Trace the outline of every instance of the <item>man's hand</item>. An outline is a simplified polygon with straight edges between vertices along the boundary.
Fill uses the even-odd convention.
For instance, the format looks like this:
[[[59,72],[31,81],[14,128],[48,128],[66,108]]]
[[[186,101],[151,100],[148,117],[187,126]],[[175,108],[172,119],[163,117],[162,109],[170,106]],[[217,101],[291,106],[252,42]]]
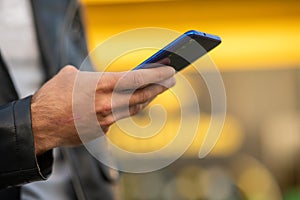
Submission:
[[[82,144],[75,127],[74,120],[72,107],[73,103],[72,99],[75,81],[78,73],[82,73],[85,78],[76,83],[81,85],[88,84],[89,80],[99,80],[96,86],[96,90],[88,87],[86,90],[80,90],[80,104],[86,103],[85,99],[92,97],[94,98],[94,109],[99,123],[104,133],[108,131],[109,127],[117,120],[136,114],[148,105],[155,97],[175,84],[175,77],[174,79],[175,70],[170,67],[163,67],[148,69],[143,69],[127,72],[118,72],[114,73],[110,72],[105,73],[91,72],[80,72],[75,68],[71,66],[66,66],[54,77],[43,86],[32,98],[31,107],[32,121],[32,125],[34,137],[36,154],[39,155],[46,151],[59,146],[73,146]],[[81,123],[89,124],[87,119],[82,118]],[[96,136],[92,135],[87,137],[93,140]],[[75,116],[80,118],[83,116]]]

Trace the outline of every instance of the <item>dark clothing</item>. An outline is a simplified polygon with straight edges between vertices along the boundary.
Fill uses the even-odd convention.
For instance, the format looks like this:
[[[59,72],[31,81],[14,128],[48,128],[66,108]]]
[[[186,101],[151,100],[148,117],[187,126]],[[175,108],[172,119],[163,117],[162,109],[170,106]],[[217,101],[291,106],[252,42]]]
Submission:
[[[34,151],[34,141],[31,124],[31,113],[30,106],[31,96],[18,100],[18,96],[6,68],[4,60],[0,56],[0,154],[2,157],[2,161],[0,165],[0,189],[0,199],[20,199],[20,188],[15,186],[30,182],[45,179],[50,175],[53,161],[52,155],[52,151],[47,152],[40,156],[36,157]],[[44,70],[45,80],[49,79],[53,76],[65,65],[69,64],[79,67],[87,55],[87,51],[84,33],[76,0],[31,0],[41,58],[41,62]],[[73,170],[72,172],[77,184],[73,184],[75,193],[80,190],[80,198],[87,199],[113,199],[111,185],[115,178],[110,176],[109,169],[93,158],[84,147],[79,147],[75,148],[67,148],[63,149],[64,159],[67,159]]]
[[[41,156],[35,157],[34,143],[31,125],[31,119],[30,104],[31,96],[21,100],[17,100],[18,97],[3,61],[2,57],[0,57],[0,76],[1,78],[0,93],[0,154],[3,159],[0,166],[0,189],[8,186],[22,184],[38,180],[46,179],[51,172],[51,167],[53,160],[51,151],[47,152]]]

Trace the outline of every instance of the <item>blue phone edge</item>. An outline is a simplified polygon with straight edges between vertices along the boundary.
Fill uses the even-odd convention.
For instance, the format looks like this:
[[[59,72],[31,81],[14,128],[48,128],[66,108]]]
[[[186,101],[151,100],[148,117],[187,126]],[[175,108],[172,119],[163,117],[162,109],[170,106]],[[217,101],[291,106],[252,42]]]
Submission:
[[[176,45],[178,41],[180,41],[184,38],[188,36],[188,37],[192,38],[195,36],[200,36],[217,41],[219,45],[222,41],[221,38],[218,36],[202,32],[194,30],[189,30],[174,40],[166,46],[165,47],[161,49],[150,57],[133,69],[133,70],[137,70],[144,66],[146,64],[152,63],[151,62],[152,60],[157,57],[164,53],[166,49],[170,48],[175,45]]]

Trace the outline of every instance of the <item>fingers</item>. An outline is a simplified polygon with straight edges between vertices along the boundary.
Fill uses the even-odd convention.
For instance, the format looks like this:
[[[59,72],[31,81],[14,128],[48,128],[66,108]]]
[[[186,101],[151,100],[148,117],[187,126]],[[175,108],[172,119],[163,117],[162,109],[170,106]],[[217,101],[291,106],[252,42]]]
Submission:
[[[128,73],[120,79],[120,81],[116,86],[116,90],[120,90],[135,89],[151,84],[160,82],[170,78],[170,77],[174,76],[175,72],[174,68],[168,67],[158,67],[160,68],[145,69],[137,70],[130,73]]]
[[[131,94],[127,94],[123,99],[122,103],[126,105],[126,102],[130,106],[137,104],[144,103],[154,98],[158,95],[162,93],[168,89],[174,86],[176,82],[176,79],[173,77],[170,78],[157,84],[151,84],[141,89],[136,90],[135,92]]]
[[[143,88],[136,90],[130,90],[133,92],[126,91],[128,92],[114,92],[109,96],[108,101],[103,101],[103,97],[100,93],[96,98],[95,105],[96,108],[96,112],[100,113],[102,116],[106,116],[110,114],[116,110],[121,109],[127,108],[138,104],[142,104],[150,101],[163,92],[168,89],[174,86],[176,82],[175,78],[173,77],[172,77],[162,82],[155,84],[151,84]]]
[[[98,115],[97,116],[101,127],[107,127],[111,125],[117,121],[121,119],[123,119],[136,114],[143,110],[151,101],[147,101],[147,102],[140,104],[136,104],[132,106],[125,108],[120,108],[115,110],[115,112],[113,112],[106,116]]]
[[[98,89],[119,91],[126,90],[135,89],[146,86],[146,85],[160,82],[170,78],[170,77],[174,76],[175,72],[175,71],[172,67],[168,67],[166,66],[164,67],[145,69],[136,70],[128,72],[112,73],[103,73],[98,84]]]
[[[171,67],[163,66],[158,68],[142,69],[128,72],[110,73],[97,73],[100,77],[97,85],[97,89],[95,99],[95,107],[99,123],[102,128],[107,128],[116,121],[136,114],[146,107],[155,97],[169,88],[175,85],[176,82],[174,76],[176,71]],[[170,61],[166,59],[161,61],[163,63],[167,63]],[[154,65],[163,65],[155,63]]]

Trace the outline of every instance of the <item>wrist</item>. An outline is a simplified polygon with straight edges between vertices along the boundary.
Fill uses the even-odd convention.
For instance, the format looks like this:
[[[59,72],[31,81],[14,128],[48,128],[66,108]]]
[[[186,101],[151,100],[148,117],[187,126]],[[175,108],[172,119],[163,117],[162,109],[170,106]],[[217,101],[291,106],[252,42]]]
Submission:
[[[56,143],[55,138],[51,137],[52,134],[53,136],[53,131],[50,130],[49,127],[50,122],[48,118],[47,114],[49,113],[45,112],[45,108],[41,108],[37,102],[35,94],[32,98],[31,103],[31,113],[32,129],[34,140],[35,153],[37,156],[42,154],[47,151],[56,147]]]

